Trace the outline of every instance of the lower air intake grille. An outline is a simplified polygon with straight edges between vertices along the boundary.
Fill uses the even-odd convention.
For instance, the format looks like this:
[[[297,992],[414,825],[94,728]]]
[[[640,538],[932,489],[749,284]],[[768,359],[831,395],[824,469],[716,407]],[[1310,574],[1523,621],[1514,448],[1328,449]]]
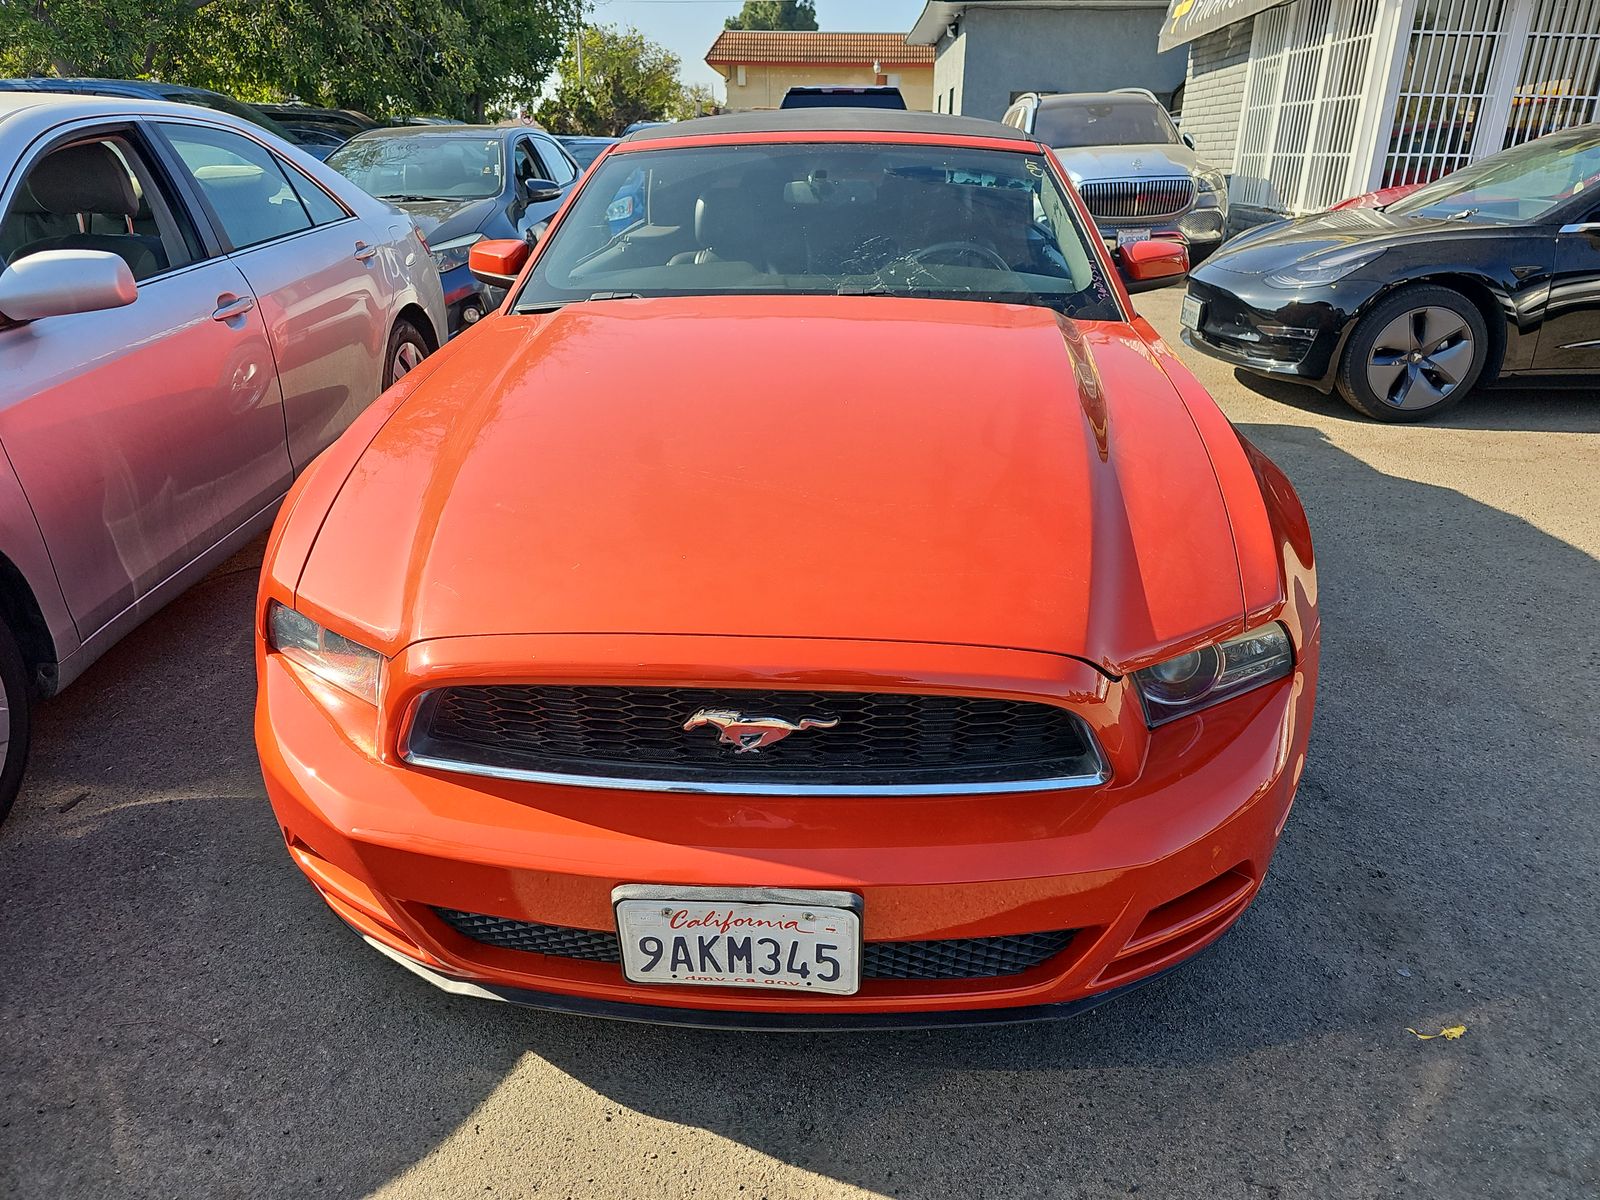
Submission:
[[[1075,931],[1065,930],[994,937],[900,942],[869,942],[864,945],[863,977],[869,979],[922,980],[949,980],[991,978],[1019,974],[1039,965],[1068,947]],[[490,946],[582,960],[615,963],[621,961],[616,935],[609,931],[594,931],[526,922],[436,907],[435,914],[463,936]]]

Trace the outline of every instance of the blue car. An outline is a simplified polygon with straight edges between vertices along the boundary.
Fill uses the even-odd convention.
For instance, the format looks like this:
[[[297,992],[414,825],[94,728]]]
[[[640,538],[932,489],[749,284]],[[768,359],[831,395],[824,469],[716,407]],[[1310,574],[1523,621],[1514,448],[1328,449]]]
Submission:
[[[640,222],[644,215],[644,173],[637,169],[627,177],[607,208],[607,220],[612,235],[620,233]],[[577,162],[582,170],[586,170],[607,148],[621,140],[616,138],[573,135],[557,135],[557,139],[568,151]]]
[[[255,107],[206,89],[154,81],[81,78],[28,77],[0,79],[0,90],[115,96],[192,104],[220,111],[252,123],[299,147],[319,159],[325,159],[333,147],[311,143],[278,123]]]
[[[472,126],[455,124],[408,126],[370,130],[351,139],[329,156],[327,163],[371,195],[389,201],[413,217],[430,246],[442,278],[452,336],[498,305],[503,295],[478,281],[467,268],[470,246],[482,239],[530,238],[555,211],[580,174],[578,165],[550,134],[523,126]]]

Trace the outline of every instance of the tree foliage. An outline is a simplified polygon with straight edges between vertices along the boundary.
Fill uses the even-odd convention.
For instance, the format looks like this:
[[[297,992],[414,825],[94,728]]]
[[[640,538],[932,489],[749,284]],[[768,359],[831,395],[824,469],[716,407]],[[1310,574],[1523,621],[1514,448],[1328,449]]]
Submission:
[[[813,0],[745,0],[740,13],[725,20],[725,30],[768,30],[815,31],[819,29]]]
[[[633,29],[620,30],[613,26],[586,26],[557,62],[560,87],[537,111],[539,123],[553,132],[618,137],[630,123],[663,119],[675,114],[683,93],[678,80],[679,56]],[[581,41],[581,64],[577,45]]]
[[[355,108],[379,114],[429,112],[477,120],[496,101],[532,103],[578,14],[571,0],[27,0],[21,3],[0,0],[0,73],[149,78],[212,87],[246,99],[298,98],[310,103]]]

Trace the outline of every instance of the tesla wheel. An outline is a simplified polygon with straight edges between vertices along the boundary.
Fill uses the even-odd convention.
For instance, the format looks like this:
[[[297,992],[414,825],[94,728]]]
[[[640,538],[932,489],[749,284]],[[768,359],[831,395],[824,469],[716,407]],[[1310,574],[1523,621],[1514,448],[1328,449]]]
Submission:
[[[429,352],[428,345],[421,332],[407,320],[403,319],[397,322],[390,336],[385,358],[385,371],[383,386],[385,390],[420,364]]]
[[[1479,379],[1491,348],[1487,326],[1479,309],[1460,293],[1441,286],[1419,285],[1401,290],[1363,316],[1349,339],[1337,378],[1339,394],[1358,412],[1382,422],[1411,422],[1425,420],[1457,404]]]
[[[31,731],[31,701],[27,685],[27,671],[12,633],[4,621],[0,619],[0,821],[8,813],[19,791],[28,753]]]

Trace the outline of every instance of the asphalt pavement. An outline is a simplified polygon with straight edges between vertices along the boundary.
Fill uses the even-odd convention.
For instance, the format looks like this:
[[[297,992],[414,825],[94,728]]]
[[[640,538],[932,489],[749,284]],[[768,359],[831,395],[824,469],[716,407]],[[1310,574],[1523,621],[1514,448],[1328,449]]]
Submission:
[[[1437,424],[1392,429],[1359,419],[1335,399],[1250,380],[1181,349],[1236,423],[1288,471],[1310,511],[1319,556],[1326,644],[1309,768],[1265,890],[1237,927],[1209,953],[1145,989],[1070,1022],[983,1030],[828,1036],[693,1032],[550,1015],[441,994],[369,950],[318,901],[285,856],[253,759],[250,615],[260,545],[252,547],[130,637],[40,715],[31,775],[0,842],[0,1190],[23,1197],[890,1197],[900,1200],[1053,1197],[1591,1197],[1600,1192],[1600,716],[1600,393],[1482,396]],[[1154,325],[1176,337],[1178,289],[1137,298]],[[1411,1034],[1465,1025],[1464,1036],[1423,1041]]]

